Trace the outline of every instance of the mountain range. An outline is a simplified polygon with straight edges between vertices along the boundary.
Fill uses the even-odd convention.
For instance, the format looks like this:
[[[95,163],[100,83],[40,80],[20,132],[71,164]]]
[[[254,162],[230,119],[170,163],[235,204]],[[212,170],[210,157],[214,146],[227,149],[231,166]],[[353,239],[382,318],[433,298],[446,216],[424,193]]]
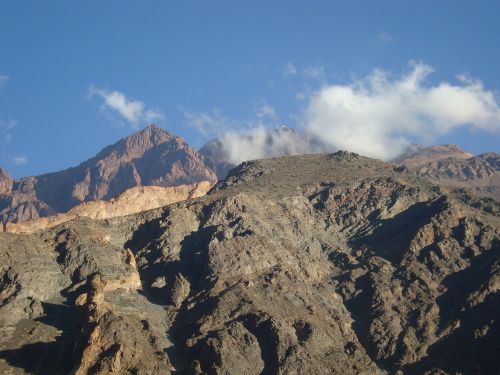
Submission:
[[[30,234],[0,233],[0,373],[43,374],[284,374],[500,374],[498,355],[500,351],[500,206],[496,200],[481,197],[466,189],[451,189],[424,180],[406,167],[341,151],[331,154],[301,155],[244,162],[232,170],[204,196],[137,213],[98,220],[82,216]]]
[[[105,148],[94,157],[77,166],[58,172],[20,178],[13,180],[7,172],[0,167],[0,216],[6,222],[22,222],[66,212],[81,203],[100,200],[110,200],[130,188],[141,186],[173,187],[203,182],[213,183],[224,178],[236,165],[225,144],[220,138],[209,141],[198,151],[189,146],[184,140],[155,125],[150,126]],[[468,188],[483,196],[500,200],[499,154],[493,152],[475,156],[454,145],[425,146],[413,145],[394,162],[405,166],[418,175],[430,181],[455,188]],[[307,153],[313,151],[321,152],[327,149],[319,141],[292,129],[282,127],[267,130],[259,144],[261,148],[260,155],[266,158]],[[251,135],[246,135],[244,141],[252,143]]]

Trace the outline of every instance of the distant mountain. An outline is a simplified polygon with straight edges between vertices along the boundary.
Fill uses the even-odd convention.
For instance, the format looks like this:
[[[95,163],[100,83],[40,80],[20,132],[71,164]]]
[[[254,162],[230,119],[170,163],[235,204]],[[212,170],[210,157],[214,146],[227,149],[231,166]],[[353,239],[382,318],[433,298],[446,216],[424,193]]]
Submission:
[[[428,147],[426,146],[416,144],[412,144],[404,153],[394,160],[396,163],[405,164],[410,170],[424,164],[447,158],[460,159],[467,159],[475,156],[471,153],[462,149],[456,145],[452,144],[437,145]]]
[[[76,205],[84,202],[96,200],[108,200],[129,188],[136,186],[157,186],[168,187],[195,183],[203,181],[215,182],[217,178],[214,172],[206,166],[201,155],[187,144],[182,138],[174,135],[154,125],[150,126],[105,148],[94,157],[77,166],[58,172],[12,180],[4,170],[0,171],[0,214],[10,222],[24,221],[67,211]]]
[[[476,156],[462,149],[455,145],[443,145],[428,147],[413,145],[411,149],[396,160],[397,163],[402,164],[422,178],[434,183],[447,186],[454,188],[466,188],[470,189],[479,195],[493,198],[500,201],[500,154],[493,152]]]

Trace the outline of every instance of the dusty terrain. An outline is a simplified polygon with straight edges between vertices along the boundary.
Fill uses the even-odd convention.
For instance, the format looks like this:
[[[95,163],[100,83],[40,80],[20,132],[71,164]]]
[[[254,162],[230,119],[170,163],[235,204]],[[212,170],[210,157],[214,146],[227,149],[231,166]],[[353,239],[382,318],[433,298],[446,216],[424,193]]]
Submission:
[[[435,186],[401,167],[343,152],[330,155],[306,155],[243,163],[212,189],[208,195],[129,216],[100,220],[81,218],[28,235],[0,233],[0,371],[15,373],[63,374],[71,373],[176,374],[500,374],[500,323],[500,206],[494,200]]]

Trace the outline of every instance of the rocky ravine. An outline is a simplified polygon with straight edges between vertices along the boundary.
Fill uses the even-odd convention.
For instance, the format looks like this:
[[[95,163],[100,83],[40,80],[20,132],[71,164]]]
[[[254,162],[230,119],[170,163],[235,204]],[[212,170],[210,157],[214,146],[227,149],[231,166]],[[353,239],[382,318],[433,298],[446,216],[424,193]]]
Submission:
[[[78,219],[31,235],[0,233],[1,286],[0,299],[0,370],[13,373],[80,374],[92,373],[155,374],[396,374],[499,374],[500,330],[500,232],[499,205],[495,201],[437,187],[396,166],[344,152],[329,155],[306,155],[245,163],[234,170],[206,196],[138,214],[105,220]]]

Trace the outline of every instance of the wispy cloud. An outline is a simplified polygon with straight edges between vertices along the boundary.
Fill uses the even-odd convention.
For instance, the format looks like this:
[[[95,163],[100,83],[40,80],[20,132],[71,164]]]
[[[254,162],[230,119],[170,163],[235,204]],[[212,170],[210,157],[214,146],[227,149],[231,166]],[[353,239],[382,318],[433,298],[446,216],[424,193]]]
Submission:
[[[27,163],[28,161],[28,159],[24,156],[17,156],[12,158],[12,163],[16,166],[21,166]]]
[[[9,76],[8,75],[4,75],[0,74],[0,87],[2,87],[5,83],[6,82],[9,80]]]
[[[4,142],[9,143],[12,141],[12,137],[11,130],[17,126],[17,122],[13,120],[9,120],[5,121],[0,120],[0,133],[4,141]]]
[[[89,97],[97,96],[104,100],[102,110],[110,110],[116,113],[130,124],[133,128],[139,128],[141,124],[164,119],[163,113],[159,110],[155,109],[147,109],[145,105],[142,101],[127,98],[124,94],[118,91],[109,91],[91,86],[88,90]]]
[[[309,132],[321,138],[327,144],[338,149],[345,149],[369,156],[385,159],[390,159],[401,153],[411,140],[418,139],[428,142],[459,127],[466,127],[495,132],[500,131],[500,106],[498,98],[490,91],[486,90],[480,81],[464,76],[458,76],[455,84],[444,82],[434,85],[426,85],[426,78],[434,71],[431,66],[419,63],[412,63],[409,71],[398,78],[392,78],[387,72],[376,70],[366,78],[355,81],[348,85],[330,85],[322,88],[310,97],[303,126]]]
[[[370,39],[371,42],[388,43],[393,41],[393,36],[390,34],[386,32],[380,32]]]
[[[283,71],[283,76],[287,77],[289,76],[293,76],[297,74],[297,69],[295,65],[293,63],[289,62],[285,64]]]
[[[326,77],[326,70],[324,66],[312,65],[305,68],[302,73],[306,77],[318,80],[324,80]]]
[[[209,112],[189,111],[181,107],[178,108],[184,115],[187,125],[199,131],[202,135],[212,137],[218,136],[238,125],[237,123],[224,116],[220,110],[216,108]]]
[[[219,137],[229,132],[248,129],[252,129],[257,127],[276,126],[279,119],[279,117],[275,109],[264,100],[261,105],[256,108],[252,117],[246,119],[238,120],[232,119],[223,114],[222,110],[215,108],[208,112],[189,111],[181,107],[178,109],[183,113],[187,125],[196,129],[204,136],[213,137]]]

